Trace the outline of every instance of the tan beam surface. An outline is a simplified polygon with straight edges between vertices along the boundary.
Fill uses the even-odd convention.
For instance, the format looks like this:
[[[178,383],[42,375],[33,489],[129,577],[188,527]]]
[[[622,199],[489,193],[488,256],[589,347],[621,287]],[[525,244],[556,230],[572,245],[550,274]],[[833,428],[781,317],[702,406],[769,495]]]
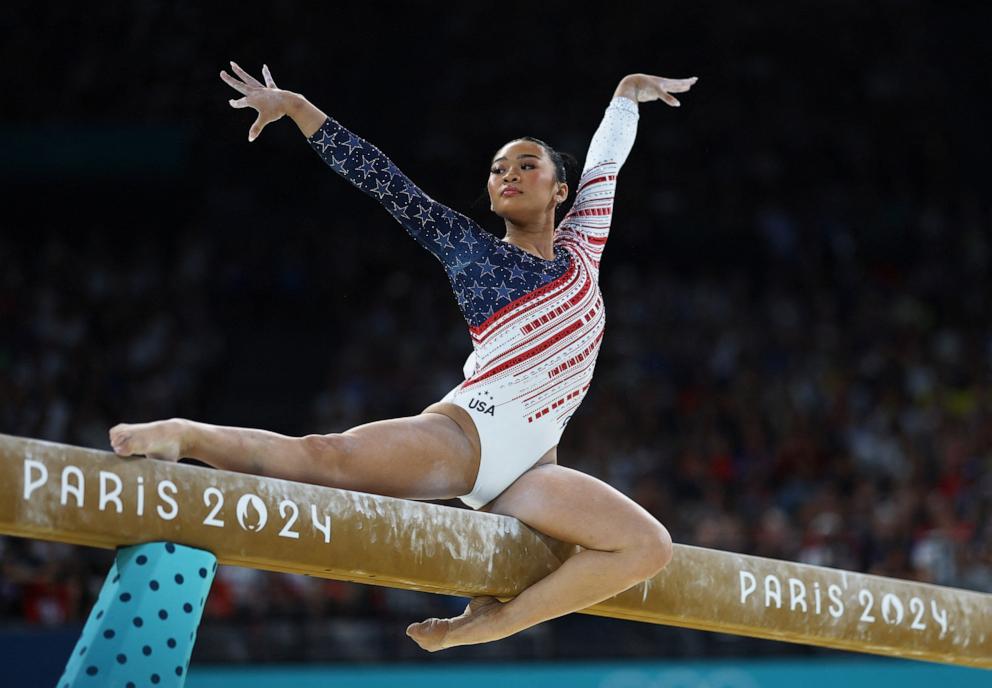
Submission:
[[[453,595],[494,595],[506,600],[554,570],[578,549],[541,536],[510,517],[147,459],[123,459],[110,453],[0,434],[0,533],[107,548],[163,539],[212,551],[221,563]],[[885,655],[992,669],[992,595],[676,544],[674,559],[659,575],[583,613]]]

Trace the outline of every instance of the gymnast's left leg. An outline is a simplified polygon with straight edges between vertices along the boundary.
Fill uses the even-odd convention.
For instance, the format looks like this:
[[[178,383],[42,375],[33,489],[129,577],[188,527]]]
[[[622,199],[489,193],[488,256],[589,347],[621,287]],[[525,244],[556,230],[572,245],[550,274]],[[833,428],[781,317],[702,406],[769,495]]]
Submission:
[[[483,510],[515,517],[530,527],[561,541],[580,545],[584,550],[571,557],[557,570],[504,604],[491,597],[475,598],[463,614],[453,619],[432,619],[409,626],[407,632],[421,647],[432,652],[449,647],[498,640],[544,621],[586,608],[613,596],[656,574],[670,562],[673,550],[671,537],[666,528],[638,504],[608,484],[581,472],[553,464],[546,464],[527,471]]]

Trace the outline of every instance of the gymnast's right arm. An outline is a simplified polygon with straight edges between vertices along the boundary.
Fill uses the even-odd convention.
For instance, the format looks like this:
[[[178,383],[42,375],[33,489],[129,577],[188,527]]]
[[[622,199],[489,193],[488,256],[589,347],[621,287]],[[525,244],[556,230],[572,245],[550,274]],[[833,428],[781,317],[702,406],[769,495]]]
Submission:
[[[486,232],[474,221],[431,198],[415,184],[376,146],[343,126],[334,117],[326,116],[313,133],[308,134],[321,112],[300,96],[291,113],[311,146],[328,166],[364,193],[376,199],[419,244],[429,251],[447,267],[455,268],[459,262],[471,258],[463,246],[483,245]]]
[[[244,98],[229,101],[234,108],[253,107],[259,114],[249,133],[249,141],[255,140],[267,124],[289,115],[324,162],[364,193],[377,199],[410,235],[448,268],[459,269],[472,251],[471,247],[484,245],[481,239],[491,236],[471,219],[433,200],[400,171],[393,162],[371,143],[353,133],[311,104],[302,95],[277,88],[267,67],[263,67],[264,85],[232,62],[232,67],[241,80],[236,79],[222,71],[221,78],[231,87],[244,94]]]

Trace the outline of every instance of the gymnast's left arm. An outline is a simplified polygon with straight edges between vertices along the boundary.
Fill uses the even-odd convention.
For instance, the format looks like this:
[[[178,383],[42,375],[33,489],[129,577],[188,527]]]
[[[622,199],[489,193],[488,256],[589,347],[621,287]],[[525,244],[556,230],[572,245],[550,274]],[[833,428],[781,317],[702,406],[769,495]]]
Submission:
[[[561,237],[583,246],[598,265],[609,231],[612,219],[613,201],[618,173],[633,147],[639,116],[637,103],[662,100],[672,107],[679,107],[679,101],[671,94],[688,91],[696,81],[696,77],[685,79],[671,79],[639,73],[625,76],[618,85],[600,123],[590,143],[572,207],[563,219],[558,230]]]

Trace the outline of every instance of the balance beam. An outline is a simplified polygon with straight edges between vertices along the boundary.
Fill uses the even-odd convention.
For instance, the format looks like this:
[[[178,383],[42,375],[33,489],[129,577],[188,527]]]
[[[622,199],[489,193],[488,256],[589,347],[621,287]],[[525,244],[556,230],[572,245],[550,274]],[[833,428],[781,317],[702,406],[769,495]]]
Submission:
[[[159,541],[173,542],[214,553],[219,563],[458,596],[491,595],[506,600],[547,575],[580,549],[542,536],[511,517],[143,458],[122,458],[108,452],[0,434],[0,534],[109,548]],[[656,576],[581,613],[875,654],[992,669],[992,595],[933,585],[676,544],[672,562]]]

